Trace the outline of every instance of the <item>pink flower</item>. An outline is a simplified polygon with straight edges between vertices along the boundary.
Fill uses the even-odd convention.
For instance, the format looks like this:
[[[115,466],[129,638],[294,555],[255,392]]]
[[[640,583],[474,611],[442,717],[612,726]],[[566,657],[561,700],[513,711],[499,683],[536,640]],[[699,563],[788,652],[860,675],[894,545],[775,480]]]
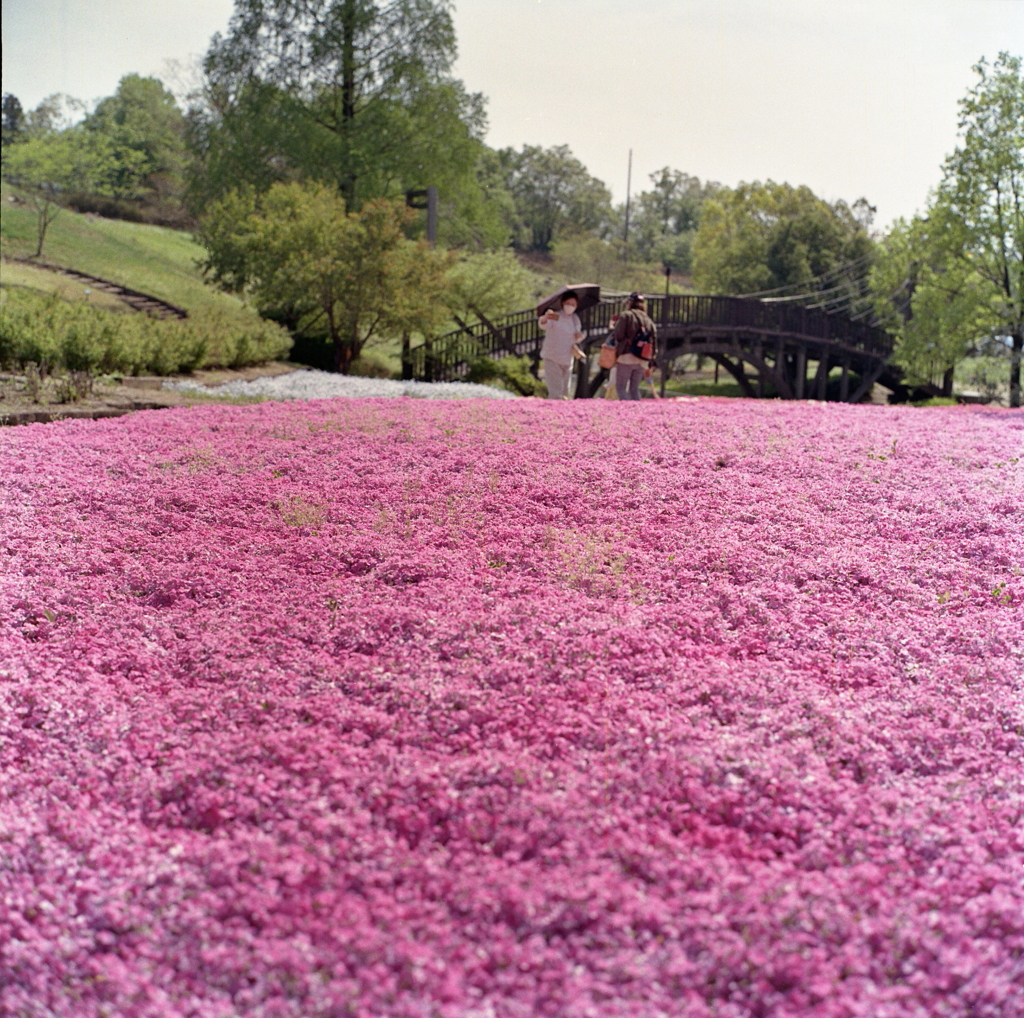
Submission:
[[[1024,1013],[1024,835],[1021,830],[1024,625],[1024,414],[980,409],[929,410],[713,400],[640,405],[337,400],[168,411],[0,430],[0,1012],[61,1016],[367,1016],[475,1018],[652,1016],[1010,1018]]]

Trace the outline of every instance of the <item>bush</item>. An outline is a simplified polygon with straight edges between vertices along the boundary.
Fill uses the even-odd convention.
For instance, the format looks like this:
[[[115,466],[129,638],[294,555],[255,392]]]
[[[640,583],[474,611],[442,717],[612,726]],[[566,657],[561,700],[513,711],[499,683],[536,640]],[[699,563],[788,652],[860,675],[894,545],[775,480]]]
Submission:
[[[400,362],[390,363],[396,359],[390,358],[381,350],[369,350],[364,349],[360,356],[351,363],[349,374],[369,378],[393,378],[400,373]]]
[[[68,207],[77,212],[94,214],[103,218],[168,227],[174,229],[192,229],[196,225],[194,220],[177,199],[162,200],[156,195],[133,199],[113,198],[88,194],[75,194],[68,197]]]
[[[957,364],[955,371],[955,384],[957,389],[979,394],[993,400],[997,399],[1008,403],[1009,351],[990,344],[991,349],[999,351],[997,355],[983,354],[969,356]]]
[[[292,342],[285,329],[252,316],[234,315],[221,310],[203,309],[187,320],[162,320],[135,313],[110,311],[21,290],[4,288],[0,304],[0,363],[19,368],[33,361],[51,370],[63,369],[95,373],[152,374],[163,375],[206,367],[239,367],[286,356]]]
[[[937,407],[954,406],[958,405],[958,399],[947,397],[934,397],[925,400],[913,401],[912,405],[916,407]]]
[[[142,223],[146,221],[142,212],[135,204],[123,199],[85,194],[77,194],[68,197],[67,206],[77,212],[98,215],[105,218],[118,219],[129,222]]]
[[[523,396],[539,395],[546,391],[545,386],[530,373],[530,360],[526,357],[509,357],[498,359],[479,357],[470,362],[465,381],[492,385],[503,388]]]

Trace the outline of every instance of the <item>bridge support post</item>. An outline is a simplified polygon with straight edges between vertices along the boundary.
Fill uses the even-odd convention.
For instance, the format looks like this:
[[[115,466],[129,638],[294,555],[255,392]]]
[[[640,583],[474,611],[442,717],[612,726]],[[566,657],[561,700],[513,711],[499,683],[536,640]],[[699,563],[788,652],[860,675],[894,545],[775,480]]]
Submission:
[[[722,354],[711,354],[717,364],[725,368],[736,380],[745,396],[749,398],[756,398],[756,393],[745,373],[744,367],[744,363],[741,359],[737,359],[736,365],[726,356]]]
[[[885,369],[886,365],[886,361],[880,360],[878,364],[866,371],[862,378],[861,382],[849,402],[858,403],[868,394],[880,377]]]
[[[823,346],[821,352],[816,375],[815,398],[822,401],[826,400],[827,392],[827,382],[829,369],[828,358],[828,349]]]
[[[774,369],[777,376],[786,387],[791,389],[791,380],[789,375],[787,359],[784,350],[784,342],[781,338],[777,341],[774,356]]]
[[[434,360],[433,345],[432,341],[428,340],[424,344],[424,381],[430,382],[434,381]]]
[[[849,378],[850,360],[849,356],[844,356],[842,363],[842,371],[840,385],[840,402],[847,402],[849,394]]]
[[[807,351],[806,344],[801,342],[796,357],[795,398],[799,400],[804,398],[806,385]]]
[[[576,385],[574,395],[574,399],[586,398],[590,398],[591,394],[590,385],[590,362],[589,355],[582,360],[578,360],[574,362],[574,369],[576,377]]]

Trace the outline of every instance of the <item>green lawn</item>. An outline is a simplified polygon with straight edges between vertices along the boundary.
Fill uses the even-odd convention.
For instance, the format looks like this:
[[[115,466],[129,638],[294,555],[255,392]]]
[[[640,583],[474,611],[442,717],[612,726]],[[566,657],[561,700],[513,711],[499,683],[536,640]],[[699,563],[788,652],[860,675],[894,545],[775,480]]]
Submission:
[[[163,299],[192,311],[217,310],[239,313],[243,304],[237,298],[221,293],[204,283],[196,263],[205,253],[188,233],[167,228],[100,218],[64,210],[50,226],[43,251],[42,261],[85,272]],[[2,187],[2,218],[0,222],[0,244],[5,257],[22,257],[30,255],[35,251],[36,215],[28,206],[12,204],[9,199],[15,192],[5,183]]]
[[[718,396],[725,397],[741,397],[743,393],[738,383],[730,378],[726,381],[724,377],[717,385],[713,380],[698,381],[670,380],[666,385],[666,395]]]

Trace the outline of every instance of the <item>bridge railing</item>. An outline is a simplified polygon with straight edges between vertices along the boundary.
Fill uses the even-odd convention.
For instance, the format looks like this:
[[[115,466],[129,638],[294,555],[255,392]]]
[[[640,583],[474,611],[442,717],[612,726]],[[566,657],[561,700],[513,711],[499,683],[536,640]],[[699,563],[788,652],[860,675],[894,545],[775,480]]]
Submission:
[[[649,313],[656,323],[667,325],[703,325],[714,328],[751,329],[793,337],[801,337],[835,342],[864,353],[884,357],[892,353],[892,339],[886,332],[870,325],[816,309],[733,297],[693,295],[675,295],[667,297],[648,298]]]
[[[750,330],[787,338],[819,340],[883,359],[892,353],[892,339],[887,333],[873,326],[814,309],[733,297],[693,295],[648,296],[648,313],[659,327],[702,327],[712,330]],[[480,322],[421,344],[410,352],[409,370],[413,377],[429,380],[455,379],[466,375],[471,361],[479,357],[528,356],[537,360],[543,339],[534,308],[511,314],[490,324]],[[615,296],[581,312],[580,317],[589,344],[604,336],[610,327],[612,316],[622,310],[624,297]]]

